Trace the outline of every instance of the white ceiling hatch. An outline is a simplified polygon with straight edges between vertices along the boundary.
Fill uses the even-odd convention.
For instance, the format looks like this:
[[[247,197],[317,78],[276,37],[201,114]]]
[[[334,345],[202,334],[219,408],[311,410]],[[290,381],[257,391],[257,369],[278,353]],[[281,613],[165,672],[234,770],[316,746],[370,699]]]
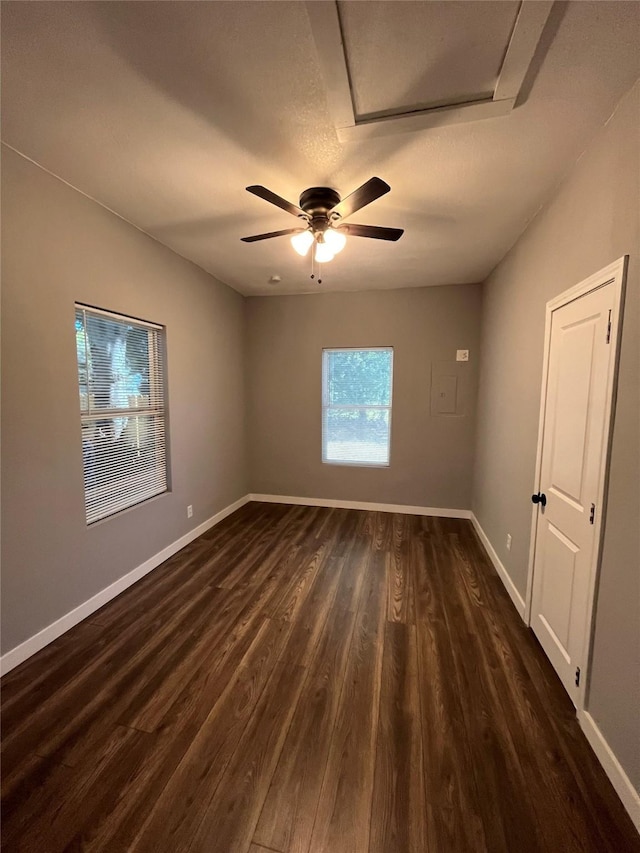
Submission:
[[[565,2],[553,4],[522,81],[505,63],[528,3],[382,0],[340,3],[296,0],[234,0],[230,2],[10,2],[2,2],[2,140],[12,147],[245,295],[314,292],[319,285],[310,279],[310,258],[297,255],[286,236],[254,243],[240,242],[243,236],[292,228],[293,217],[244,189],[259,184],[297,205],[302,192],[311,187],[331,187],[343,198],[376,175],[392,189],[352,217],[357,224],[405,229],[397,243],[349,236],[342,252],[322,267],[323,290],[365,290],[480,282],[502,258],[640,74],[640,2]],[[335,85],[329,80],[314,16],[340,9],[342,69],[348,66],[354,119],[376,124],[411,121],[398,111],[472,111],[517,97],[508,114],[454,124],[437,120],[413,132],[369,136],[354,126],[355,138],[344,141],[334,113]]]
[[[308,0],[308,9],[316,46],[329,92],[328,99],[340,141],[346,141],[399,132],[418,131],[447,124],[480,120],[508,114],[513,108],[553,5],[553,0],[525,0],[426,2],[363,3],[352,0]]]

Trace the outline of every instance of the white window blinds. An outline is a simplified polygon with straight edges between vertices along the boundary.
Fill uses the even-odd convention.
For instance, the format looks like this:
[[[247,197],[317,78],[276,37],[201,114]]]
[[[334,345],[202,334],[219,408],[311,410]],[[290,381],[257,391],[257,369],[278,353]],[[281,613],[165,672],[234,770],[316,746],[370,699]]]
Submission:
[[[389,466],[392,390],[393,348],[370,348],[366,349],[324,349],[323,354],[323,395],[322,460],[327,463],[384,466]]]
[[[163,329],[159,326],[81,305],[76,305],[75,324],[83,456],[86,521],[90,524],[167,490],[166,429]]]

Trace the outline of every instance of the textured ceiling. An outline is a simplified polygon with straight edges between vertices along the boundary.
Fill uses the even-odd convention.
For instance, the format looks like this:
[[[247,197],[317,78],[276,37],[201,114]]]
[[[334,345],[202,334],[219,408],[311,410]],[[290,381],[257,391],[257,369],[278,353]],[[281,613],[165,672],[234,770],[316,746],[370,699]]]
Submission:
[[[555,5],[514,111],[508,116],[345,144],[339,142],[328,111],[305,2],[2,2],[3,140],[244,294],[305,292],[318,289],[309,279],[308,260],[295,255],[286,238],[251,244],[240,243],[240,236],[295,226],[294,218],[244,191],[246,185],[260,183],[294,202],[306,186],[331,185],[345,195],[375,174],[390,183],[393,191],[353,217],[356,222],[405,228],[398,244],[352,238],[343,252],[323,269],[324,289],[345,290],[420,286],[481,281],[504,255],[638,75],[639,3],[577,2]],[[495,75],[495,54],[501,50],[512,3],[340,3],[354,75],[355,100],[367,109],[385,109],[417,100],[428,103],[467,87],[483,90]],[[437,32],[428,27],[423,42],[416,36],[419,21],[439,21]],[[267,283],[272,274],[282,276],[280,285]]]

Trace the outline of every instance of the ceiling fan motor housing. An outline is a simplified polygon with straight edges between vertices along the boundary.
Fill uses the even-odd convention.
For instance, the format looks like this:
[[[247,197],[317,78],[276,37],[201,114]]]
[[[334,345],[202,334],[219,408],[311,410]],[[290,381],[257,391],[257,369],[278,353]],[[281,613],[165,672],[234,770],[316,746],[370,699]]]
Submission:
[[[312,187],[302,192],[299,204],[303,211],[312,217],[317,216],[327,216],[330,211],[341,201],[341,197],[335,190],[325,187]]]

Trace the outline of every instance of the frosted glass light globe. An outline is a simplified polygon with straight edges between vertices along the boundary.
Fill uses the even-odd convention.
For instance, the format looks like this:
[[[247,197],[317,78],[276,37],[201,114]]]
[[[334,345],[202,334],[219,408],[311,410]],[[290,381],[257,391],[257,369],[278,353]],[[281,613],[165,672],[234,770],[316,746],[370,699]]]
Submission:
[[[330,247],[327,243],[322,242],[318,242],[316,246],[315,255],[315,260],[320,263],[328,262],[334,258],[334,254]]]
[[[346,236],[341,232],[331,228],[328,228],[324,234],[324,242],[327,244],[334,255],[341,251],[344,247],[346,243]]]
[[[294,249],[299,255],[304,256],[308,253],[309,249],[314,241],[313,234],[308,230],[296,234],[291,237],[291,243]]]

